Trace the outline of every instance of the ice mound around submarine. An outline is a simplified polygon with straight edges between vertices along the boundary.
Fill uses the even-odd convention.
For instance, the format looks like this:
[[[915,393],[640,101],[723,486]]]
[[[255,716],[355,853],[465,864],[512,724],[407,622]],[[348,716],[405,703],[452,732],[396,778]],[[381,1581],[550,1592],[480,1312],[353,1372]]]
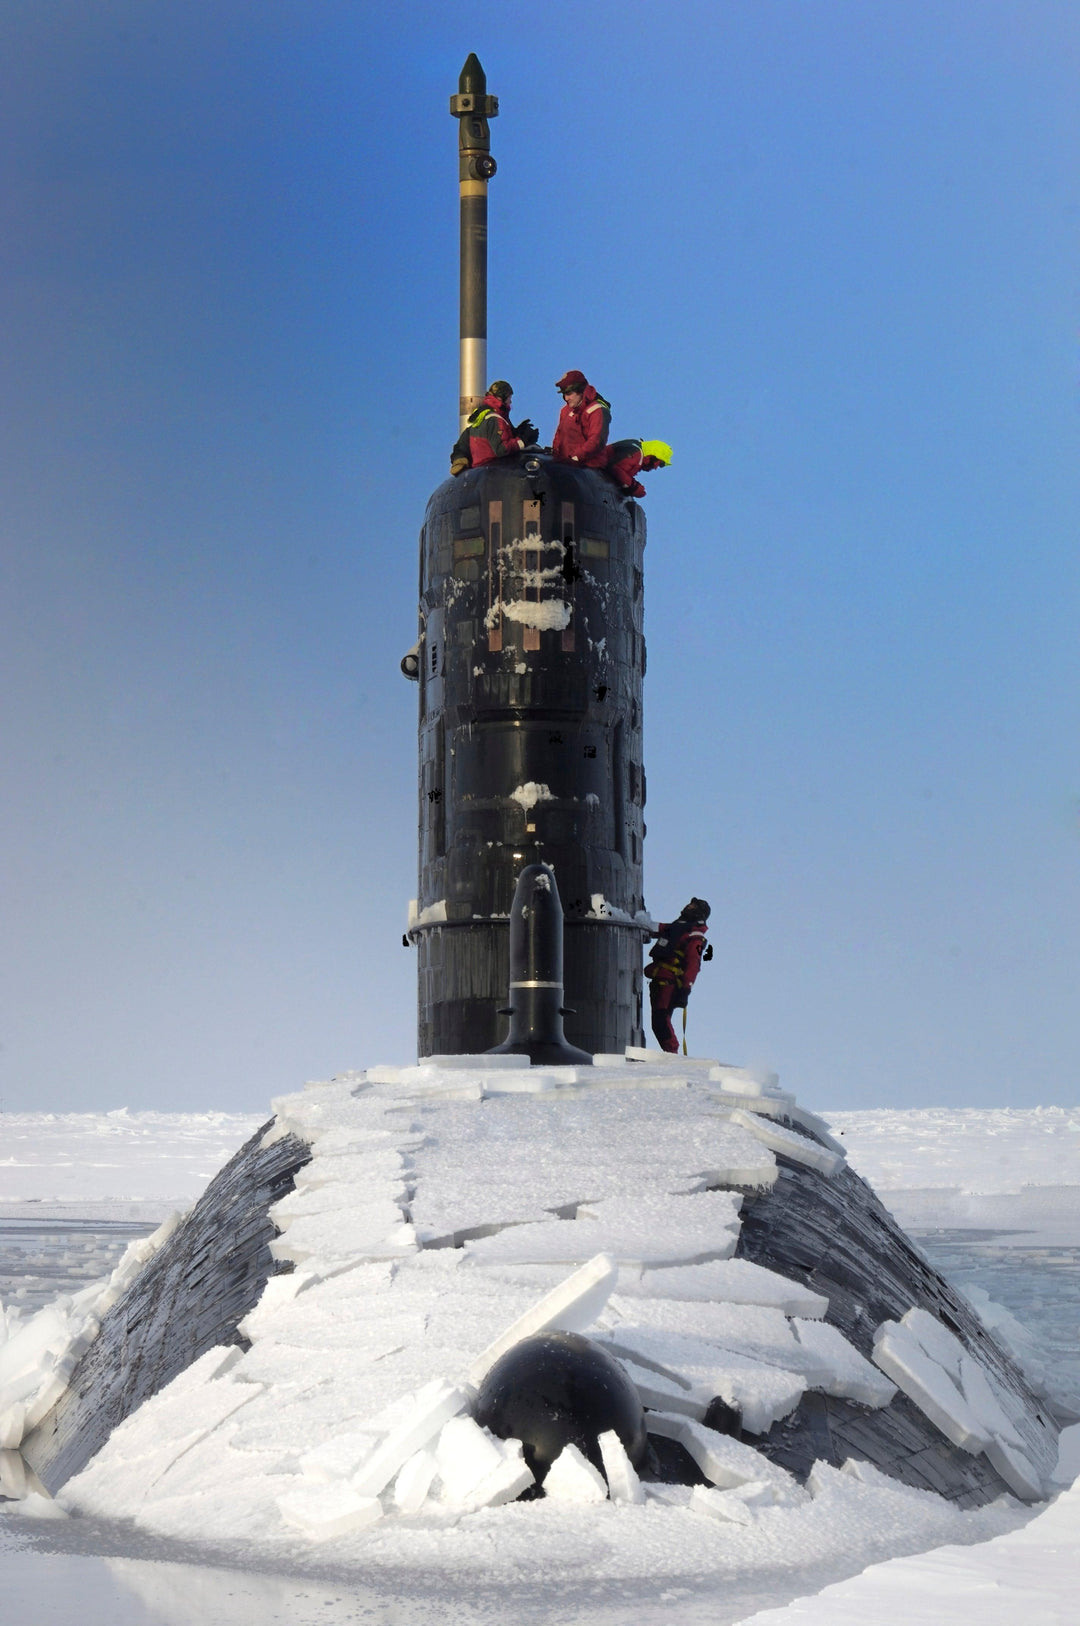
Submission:
[[[772,1444],[809,1398],[871,1416],[907,1404],[945,1445],[992,1464],[991,1483],[1029,1501],[1042,1495],[1055,1459],[1055,1429],[1041,1451],[1024,1396],[925,1309],[916,1307],[877,1326],[870,1359],[827,1319],[828,1297],[751,1259],[736,1256],[744,1214],[800,1170],[832,1185],[847,1177],[843,1148],[769,1076],[633,1050],[583,1067],[527,1067],[514,1056],[455,1057],[344,1075],[280,1100],[262,1146],[301,1142],[311,1155],[270,1210],[278,1268],[238,1327],[243,1342],[212,1348],[124,1418],[87,1466],[60,1490],[62,1510],[130,1519],[165,1536],[270,1543],[355,1538],[399,1559],[446,1528],[563,1504],[617,1503],[632,1520],[664,1506],[716,1529],[803,1510],[820,1525],[828,1505],[858,1502],[868,1523],[968,1540],[958,1521],[995,1517],[961,1513],[937,1496],[891,1481],[866,1460],[792,1473]],[[536,1482],[522,1441],[500,1438],[476,1421],[477,1395],[498,1360],[525,1339],[552,1332],[582,1334],[620,1364],[644,1408],[653,1468],[677,1453],[690,1473],[637,1472],[614,1429],[585,1448],[570,1442],[548,1469],[541,1502],[517,1502]],[[0,1349],[0,1417],[8,1418],[5,1491],[19,1495],[19,1419],[7,1402],[21,1381],[24,1423],[43,1407]],[[50,1373],[39,1359],[36,1377],[51,1395],[77,1362],[62,1346]],[[169,1246],[169,1231],[142,1252]]]

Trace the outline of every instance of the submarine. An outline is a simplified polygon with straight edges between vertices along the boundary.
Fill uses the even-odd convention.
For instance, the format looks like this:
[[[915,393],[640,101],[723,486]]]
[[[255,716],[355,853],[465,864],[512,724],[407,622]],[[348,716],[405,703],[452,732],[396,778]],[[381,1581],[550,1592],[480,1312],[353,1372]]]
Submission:
[[[630,1376],[644,1414],[643,1472],[661,1485],[788,1483],[811,1496],[818,1466],[875,1473],[967,1509],[1045,1493],[1061,1418],[855,1172],[823,1123],[770,1080],[712,1062],[650,1055],[640,1048],[643,813],[642,721],[644,517],[604,478],[531,451],[443,482],[429,500],[420,539],[420,639],[402,666],[419,684],[419,892],[408,936],[419,950],[418,1066],[351,1073],[283,1101],[177,1224],[165,1229],[142,1267],[65,1355],[4,1449],[31,1487],[54,1496],[107,1460],[114,1435],[180,1377],[178,1460],[214,1465],[231,1450],[233,1406],[300,1404],[306,1384],[317,1394],[317,1447],[349,1439],[357,1415],[403,1416],[387,1385],[395,1360],[411,1373],[442,1358],[424,1309],[448,1281],[446,1300],[475,1336],[470,1294],[494,1294],[563,1262],[587,1269],[599,1240],[607,1288],[625,1270],[626,1295],[604,1321],[528,1323],[531,1334],[589,1331]],[[486,335],[475,297],[486,230],[487,120],[498,108],[473,55],[450,108],[461,121],[463,256],[462,415],[484,387]],[[281,1388],[270,1335],[292,1305],[317,1304],[322,1294],[341,1349],[340,1304],[360,1303],[354,1358],[322,1378],[285,1328]],[[201,1361],[218,1409],[204,1427],[189,1421]],[[398,1290],[409,1313],[379,1345],[378,1323]],[[476,1179],[490,1148],[521,1182]],[[735,1367],[764,1382],[738,1396],[728,1382]],[[728,1278],[757,1282],[764,1298],[732,1296]],[[172,1469],[147,1468],[147,1495]],[[396,1436],[385,1422],[373,1463]],[[365,1486],[377,1484],[366,1458],[356,1470]],[[298,1447],[287,1474],[304,1477]]]
[[[653,927],[643,897],[646,781],[643,763],[644,593],[645,516],[638,503],[601,472],[559,461],[532,447],[445,480],[429,498],[419,539],[419,637],[401,667],[419,685],[418,890],[406,938],[418,949],[418,1054],[422,1056],[485,1052],[504,1039],[511,907],[518,874],[529,863],[554,869],[564,913],[566,986],[574,992],[565,1021],[567,1042],[588,1053],[619,1051],[642,1042],[642,945]],[[462,427],[487,386],[487,187],[494,170],[488,119],[499,111],[474,53],[464,65],[450,110],[459,123],[460,257],[460,416]]]

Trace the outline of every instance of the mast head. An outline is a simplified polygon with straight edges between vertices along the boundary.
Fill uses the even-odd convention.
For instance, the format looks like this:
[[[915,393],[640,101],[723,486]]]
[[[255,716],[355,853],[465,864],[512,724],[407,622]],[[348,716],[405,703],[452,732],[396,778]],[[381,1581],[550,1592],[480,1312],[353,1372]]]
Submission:
[[[486,75],[475,53],[470,53],[460,73],[458,93],[450,98],[450,113],[459,119],[471,115],[478,115],[482,118],[497,117],[499,109],[498,98],[487,94]]]
[[[474,51],[468,56],[459,76],[459,93],[468,95],[479,96],[486,96],[486,76],[477,56]]]

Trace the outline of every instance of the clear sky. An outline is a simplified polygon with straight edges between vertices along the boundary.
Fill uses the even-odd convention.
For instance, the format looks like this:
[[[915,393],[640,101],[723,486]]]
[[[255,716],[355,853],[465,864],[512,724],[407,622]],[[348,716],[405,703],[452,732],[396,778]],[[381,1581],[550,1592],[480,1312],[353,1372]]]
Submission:
[[[415,692],[397,668],[416,631],[416,533],[456,432],[457,132],[447,107],[466,53],[477,50],[503,110],[493,125],[490,363],[549,438],[563,369],[580,366],[614,402],[613,433],[668,439],[675,462],[649,480],[646,903],[666,919],[694,892],[712,900],[716,954],[690,1004],[693,1050],[771,1066],[811,1106],[1073,1103],[1080,1088],[1080,644],[1079,640],[1080,10],[1072,0],[689,0],[490,7],[356,0],[5,0],[0,3],[0,715],[2,719],[0,1103],[9,1110],[257,1108],[305,1078],[413,1053],[415,956],[399,945],[415,877]]]

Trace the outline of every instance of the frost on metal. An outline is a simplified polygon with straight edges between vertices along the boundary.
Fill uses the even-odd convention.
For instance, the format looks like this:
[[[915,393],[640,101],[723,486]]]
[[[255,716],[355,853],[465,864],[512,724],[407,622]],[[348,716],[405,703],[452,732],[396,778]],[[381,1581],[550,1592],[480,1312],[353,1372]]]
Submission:
[[[553,598],[544,600],[496,600],[486,614],[485,623],[489,629],[497,625],[500,617],[536,630],[563,630],[569,625],[572,611],[572,605],[566,600]]]
[[[514,791],[510,793],[510,799],[518,803],[526,814],[539,803],[554,800],[554,795],[546,784],[530,781],[516,787]]]

